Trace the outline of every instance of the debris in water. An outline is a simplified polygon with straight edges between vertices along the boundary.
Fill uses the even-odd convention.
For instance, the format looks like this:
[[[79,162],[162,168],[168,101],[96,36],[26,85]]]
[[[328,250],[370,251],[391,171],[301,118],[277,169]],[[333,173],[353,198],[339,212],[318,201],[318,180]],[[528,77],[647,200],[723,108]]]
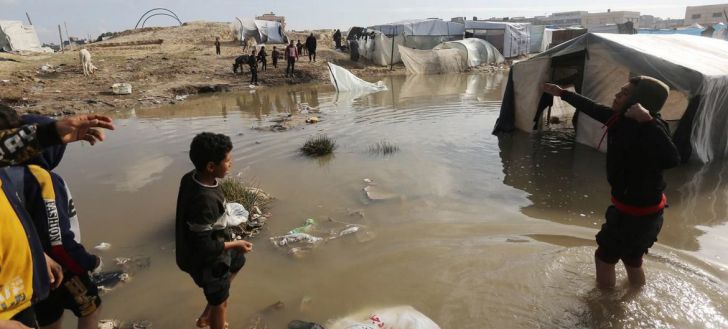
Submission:
[[[176,95],[175,98],[176,101],[182,101],[186,100],[189,96],[190,95]]]
[[[348,235],[353,234],[359,231],[361,227],[357,226],[352,226],[343,230],[339,233],[339,237],[342,237]]]
[[[362,181],[364,181],[364,183],[368,184],[372,184],[373,182],[373,180],[368,178],[366,178]]]
[[[304,226],[298,227],[293,229],[288,232],[288,234],[305,233],[309,233],[314,227],[316,224],[315,220],[311,218],[307,218],[305,221]]]
[[[274,244],[274,245],[278,247],[283,247],[295,243],[300,243],[315,244],[324,240],[319,237],[313,236],[309,234],[303,233],[295,233],[293,234],[288,234],[283,236],[271,237],[270,239]]]
[[[319,122],[321,120],[318,117],[314,116],[306,119],[306,123],[310,124],[314,124]]]
[[[93,248],[100,251],[106,251],[110,249],[111,248],[111,244],[104,242],[102,242],[100,243]]]
[[[371,201],[382,201],[398,199],[400,198],[400,196],[375,185],[365,186],[364,190],[368,199]]]

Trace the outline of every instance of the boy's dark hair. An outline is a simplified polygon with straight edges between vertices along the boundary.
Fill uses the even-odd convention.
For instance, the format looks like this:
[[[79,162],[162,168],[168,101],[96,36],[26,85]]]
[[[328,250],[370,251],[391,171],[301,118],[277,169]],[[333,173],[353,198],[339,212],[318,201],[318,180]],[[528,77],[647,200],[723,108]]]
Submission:
[[[16,111],[12,108],[0,102],[0,129],[11,129],[19,127],[21,125],[19,117]]]
[[[189,154],[191,160],[198,171],[204,171],[208,163],[211,162],[218,164],[225,159],[227,153],[231,151],[233,147],[231,140],[228,136],[221,134],[217,134],[208,132],[204,132],[195,136],[191,143]]]
[[[629,82],[634,85],[630,103],[639,103],[652,114],[660,112],[669,95],[669,87],[661,81],[648,76],[637,76],[629,79]]]

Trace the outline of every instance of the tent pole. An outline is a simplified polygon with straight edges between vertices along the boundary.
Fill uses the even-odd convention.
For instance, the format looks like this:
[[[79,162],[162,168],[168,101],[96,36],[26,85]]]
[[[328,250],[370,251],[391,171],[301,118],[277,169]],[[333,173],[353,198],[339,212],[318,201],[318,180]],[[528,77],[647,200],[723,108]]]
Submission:
[[[390,58],[390,71],[393,71],[393,59],[394,47],[395,41],[395,37],[393,34],[392,39],[391,55]]]
[[[70,38],[67,27],[67,23],[64,21],[64,25],[66,33],[67,40],[69,41],[69,47],[71,42],[70,39]]]
[[[59,23],[58,27],[60,42],[60,49],[63,53],[64,49],[63,40],[62,36],[61,27]]]
[[[32,22],[32,21],[28,13],[29,12],[26,12],[26,16],[28,20],[29,24],[29,25],[33,25]]]

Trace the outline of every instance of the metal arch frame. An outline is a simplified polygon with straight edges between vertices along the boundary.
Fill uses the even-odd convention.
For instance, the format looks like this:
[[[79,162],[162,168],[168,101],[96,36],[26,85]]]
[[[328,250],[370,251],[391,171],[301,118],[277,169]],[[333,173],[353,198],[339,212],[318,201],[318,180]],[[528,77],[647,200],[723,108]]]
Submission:
[[[167,16],[172,18],[176,20],[180,23],[180,27],[182,25],[181,21],[179,19],[172,15],[165,13],[154,13],[156,14],[149,15],[142,23],[141,27],[143,28],[148,19],[149,19],[156,16]]]
[[[169,12],[173,18],[175,18],[182,26],[182,23],[178,16],[172,11],[166,8],[158,7],[160,8],[154,8],[144,13],[139,19],[134,28],[134,29],[138,28],[139,25],[145,17],[148,14],[153,11],[157,10],[161,10]]]

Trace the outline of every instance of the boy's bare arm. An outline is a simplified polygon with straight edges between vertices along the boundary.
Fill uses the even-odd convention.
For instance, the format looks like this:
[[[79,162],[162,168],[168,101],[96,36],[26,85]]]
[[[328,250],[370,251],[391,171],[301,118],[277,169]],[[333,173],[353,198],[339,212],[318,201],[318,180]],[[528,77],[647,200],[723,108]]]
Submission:
[[[244,252],[247,253],[252,251],[253,245],[253,244],[245,240],[235,240],[237,241],[225,242],[224,247],[225,250],[234,249],[240,249]]]

